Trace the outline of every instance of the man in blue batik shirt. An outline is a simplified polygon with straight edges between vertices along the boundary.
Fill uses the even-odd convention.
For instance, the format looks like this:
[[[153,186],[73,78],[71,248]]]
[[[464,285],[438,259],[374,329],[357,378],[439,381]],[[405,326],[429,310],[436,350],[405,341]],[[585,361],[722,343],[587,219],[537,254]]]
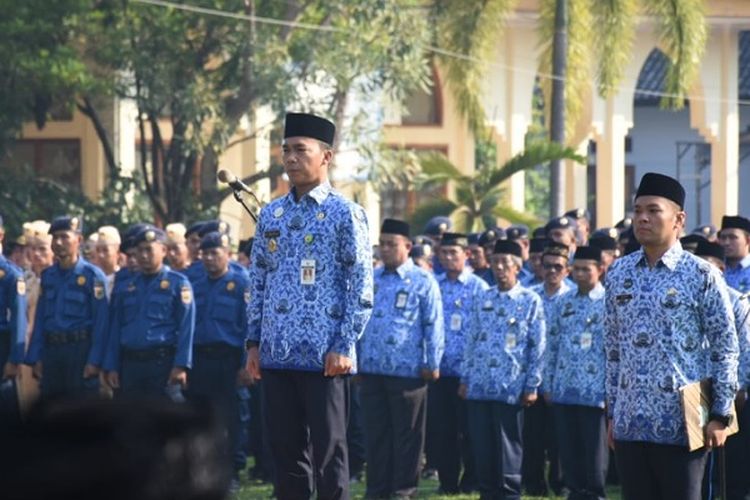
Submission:
[[[726,448],[726,468],[727,498],[732,499],[745,499],[750,493],[750,477],[747,473],[750,463],[750,408],[746,404],[747,392],[750,387],[750,293],[743,294],[730,287],[728,290],[733,309],[740,353],[738,374],[739,378],[739,391],[736,401],[739,422],[739,432],[727,439]],[[724,267],[725,253],[724,247],[720,244],[703,239],[698,243],[695,254],[723,271]]]
[[[319,499],[349,499],[349,482],[346,428],[349,375],[356,371],[356,342],[363,332],[372,310],[372,260],[366,215],[363,209],[333,190],[328,180],[327,172],[332,160],[335,125],[327,120],[310,114],[290,113],[286,117],[282,150],[285,171],[293,188],[287,195],[273,201],[261,211],[252,251],[249,348],[248,367],[256,379],[263,375],[263,394],[270,440],[276,473],[276,496],[281,500],[308,499],[315,488]]]
[[[33,367],[34,378],[41,379],[41,395],[44,397],[99,394],[99,373],[107,339],[108,309],[105,288],[106,279],[102,271],[81,257],[79,251],[82,240],[82,220],[78,217],[62,216],[54,219],[48,231],[52,236],[52,249],[57,261],[54,265],[44,270],[41,276],[41,291],[35,315],[34,328],[25,362]]]
[[[570,493],[569,498],[605,499],[605,482],[608,464],[606,421],[604,409],[605,399],[604,300],[605,291],[600,279],[604,271],[600,249],[592,246],[581,246],[576,250],[572,266],[572,274],[578,289],[567,291],[556,303],[549,317],[545,369],[545,398],[553,402],[554,421],[564,482]]]
[[[466,266],[468,241],[465,235],[457,233],[445,233],[442,238],[440,260],[446,273],[437,276],[442,300],[445,335],[445,350],[440,367],[440,377],[428,390],[429,407],[435,430],[434,441],[436,464],[442,493],[449,494],[472,491],[474,485],[473,458],[470,451],[466,415],[466,403],[458,396],[465,341],[470,322],[470,313],[476,297],[489,288],[488,284]]]
[[[726,267],[724,276],[728,285],[742,293],[750,293],[750,219],[740,216],[724,216],[719,234],[719,241],[725,250],[726,260]]]
[[[542,360],[545,347],[545,323],[543,307],[539,296],[519,284],[517,278],[522,266],[521,247],[513,241],[499,240],[495,244],[491,264],[498,286],[482,293],[474,302],[470,327],[465,346],[459,391],[460,396],[468,400],[467,407],[470,442],[474,456],[477,484],[482,499],[521,499],[521,485],[523,409],[537,401],[537,392],[542,380]]]
[[[668,498],[698,500],[701,496],[701,484],[707,456],[706,448],[689,452],[679,393],[679,387],[711,377],[713,386],[713,400],[705,433],[707,448],[723,446],[737,387],[738,345],[731,303],[721,274],[708,263],[684,251],[678,240],[686,219],[684,210],[685,190],[676,179],[660,174],[646,173],[642,179],[635,197],[634,234],[642,248],[616,261],[608,272],[606,280],[605,348],[607,355],[606,391],[610,441],[613,445],[625,500]]]
[[[405,498],[414,494],[418,484],[420,459],[424,444],[425,436],[427,382],[437,380],[444,347],[443,320],[439,287],[431,274],[414,265],[408,256],[411,245],[408,223],[386,218],[382,224],[379,246],[384,266],[374,270],[375,294],[373,315],[358,346],[359,370],[362,374],[361,397],[366,439],[367,461],[367,496],[377,498],[394,496]]]

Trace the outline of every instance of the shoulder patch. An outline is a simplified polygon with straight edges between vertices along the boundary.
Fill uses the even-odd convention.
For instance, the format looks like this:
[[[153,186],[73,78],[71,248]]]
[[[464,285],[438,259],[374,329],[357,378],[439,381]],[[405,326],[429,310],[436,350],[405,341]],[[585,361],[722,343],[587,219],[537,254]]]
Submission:
[[[16,289],[17,295],[18,295],[22,296],[26,294],[26,284],[23,278],[19,277],[17,280],[16,285]]]
[[[244,294],[244,299],[245,303],[249,303],[251,299],[251,292],[249,287],[245,289]]]
[[[192,301],[192,293],[190,287],[187,285],[183,285],[181,288],[181,300],[184,304],[189,305]]]

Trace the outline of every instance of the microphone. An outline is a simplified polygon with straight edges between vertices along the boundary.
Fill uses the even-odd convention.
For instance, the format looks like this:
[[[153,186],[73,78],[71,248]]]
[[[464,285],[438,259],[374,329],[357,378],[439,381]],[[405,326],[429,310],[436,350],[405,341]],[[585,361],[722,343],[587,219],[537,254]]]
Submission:
[[[232,173],[226,169],[222,169],[217,172],[217,179],[222,182],[228,184],[233,190],[237,191],[241,191],[251,195],[254,197],[255,196],[252,190],[237,177]]]

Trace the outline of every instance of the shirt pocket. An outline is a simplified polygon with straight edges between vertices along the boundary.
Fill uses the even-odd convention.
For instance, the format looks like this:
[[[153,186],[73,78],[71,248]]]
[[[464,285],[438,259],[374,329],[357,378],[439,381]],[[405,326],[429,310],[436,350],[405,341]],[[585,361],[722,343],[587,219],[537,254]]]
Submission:
[[[123,298],[122,307],[122,313],[121,324],[125,325],[130,323],[137,319],[138,313],[138,306],[136,297],[132,296]]]
[[[160,323],[165,323],[171,320],[172,310],[172,297],[165,295],[150,296],[146,309],[146,316],[151,322]]]
[[[237,312],[238,300],[231,297],[223,296],[218,296],[214,301],[210,316],[213,320],[230,323],[235,321],[238,315]]]
[[[57,291],[55,288],[45,288],[43,292],[44,313],[45,318],[50,318],[54,317],[56,307]]]
[[[87,298],[87,294],[81,290],[73,289],[67,289],[63,298],[63,316],[72,319],[82,319],[87,317],[88,307]]]

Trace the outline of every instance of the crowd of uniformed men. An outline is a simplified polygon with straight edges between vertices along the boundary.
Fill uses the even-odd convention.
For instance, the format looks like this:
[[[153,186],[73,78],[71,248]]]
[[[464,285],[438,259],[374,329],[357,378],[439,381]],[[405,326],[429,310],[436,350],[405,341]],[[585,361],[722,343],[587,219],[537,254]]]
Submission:
[[[275,493],[281,499],[348,498],[349,481],[360,479],[365,466],[368,498],[413,497],[421,476],[436,471],[442,493],[478,492],[483,499],[519,498],[523,487],[528,494],[567,493],[571,499],[604,498],[610,454],[615,456],[625,498],[701,498],[712,483],[701,484],[709,460],[707,451],[688,452],[677,388],[705,377],[713,380],[713,404],[706,432],[708,442],[720,447],[734,399],[741,410],[750,382],[750,219],[726,215],[719,230],[705,225],[684,236],[684,191],[675,179],[648,173],[639,186],[633,215],[613,227],[591,231],[587,211],[573,210],[532,231],[520,224],[469,234],[454,233],[448,217],[434,217],[418,236],[404,220],[384,219],[377,244],[371,245],[365,212],[333,190],[326,177],[335,130],[331,122],[312,115],[288,114],[282,155],[293,190],[262,209],[254,240],[241,242],[235,254],[226,223],[217,220],[165,227],[137,223],[121,233],[109,225],[87,233],[79,216],[25,223],[23,235],[5,245],[0,264],[0,361],[3,367],[3,405],[9,406],[8,392],[18,384],[24,405],[38,389],[42,397],[104,396],[146,396],[211,401],[222,416],[236,472],[244,467],[248,431],[256,459],[255,473],[275,482]],[[750,498],[750,410],[740,411],[740,433],[727,439],[729,498]]]

